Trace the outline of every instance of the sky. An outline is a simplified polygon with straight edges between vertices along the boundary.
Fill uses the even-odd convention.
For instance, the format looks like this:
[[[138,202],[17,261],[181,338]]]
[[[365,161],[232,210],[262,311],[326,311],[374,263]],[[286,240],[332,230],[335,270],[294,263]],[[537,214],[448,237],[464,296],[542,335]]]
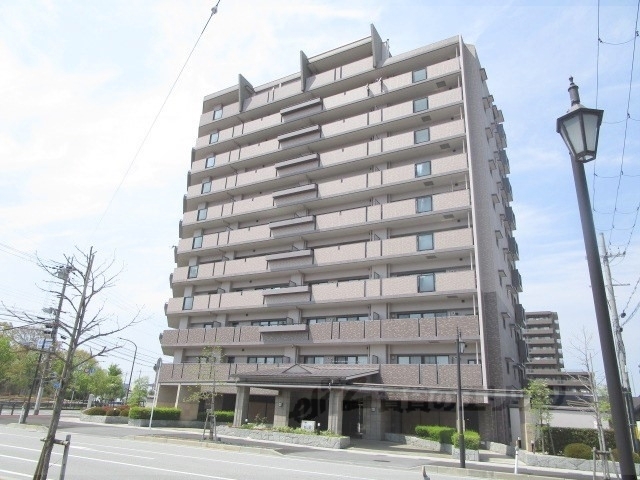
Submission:
[[[525,288],[519,299],[527,311],[558,311],[566,368],[581,369],[576,348],[583,329],[592,335],[597,366],[600,349],[574,185],[567,149],[555,129],[556,119],[567,111],[569,76],[579,85],[582,105],[605,110],[597,160],[586,166],[597,233],[603,232],[609,253],[618,310],[627,314],[623,333],[630,376],[640,389],[639,363],[640,314],[632,315],[640,303],[640,226],[636,226],[640,204],[640,141],[639,54],[635,55],[638,0],[436,1],[222,0],[168,98],[169,92],[206,23],[213,3],[201,0],[80,2],[65,0],[4,0],[0,5],[0,299],[6,307],[39,314],[42,308],[55,306],[54,288],[35,260],[63,263],[65,256],[94,247],[101,262],[113,260],[119,274],[116,286],[103,295],[105,312],[121,324],[133,318],[140,308],[142,321],[120,334],[103,340],[102,345],[123,345],[100,362],[117,363],[128,376],[136,344],[135,376],[153,377],[152,365],[162,355],[157,336],[167,328],[163,305],[170,297],[169,276],[175,266],[172,247],[177,243],[191,149],[195,145],[203,96],[236,85],[240,72],[255,86],[298,72],[300,49],[310,57],[368,36],[373,23],[394,56],[458,34],[475,47],[488,76],[488,87],[504,115],[520,256],[518,267]],[[0,321],[9,319],[0,303]]]

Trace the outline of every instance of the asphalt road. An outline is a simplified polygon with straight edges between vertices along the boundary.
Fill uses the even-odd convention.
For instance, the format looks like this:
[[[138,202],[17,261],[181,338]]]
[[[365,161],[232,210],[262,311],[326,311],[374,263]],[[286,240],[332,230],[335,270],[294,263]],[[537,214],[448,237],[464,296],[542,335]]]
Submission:
[[[359,480],[394,479],[423,479],[422,468],[425,464],[431,480],[475,478],[451,474],[435,474],[434,466],[452,466],[451,460],[435,457],[391,454],[387,451],[362,453],[355,449],[333,450],[255,442],[239,439],[224,438],[224,445],[217,447],[206,441],[200,442],[201,433],[190,429],[184,431],[84,423],[62,416],[56,437],[63,440],[67,434],[71,434],[71,445],[66,474],[66,480],[121,479],[176,479],[205,478],[227,480],[346,479]],[[50,420],[49,415],[29,416],[28,425],[17,426],[17,417],[0,416],[0,480],[31,479],[42,447],[42,439]],[[58,479],[63,447],[55,446],[48,478]],[[511,465],[474,464],[472,468],[511,471]],[[551,475],[560,478],[586,479],[591,477],[558,471]],[[520,473],[537,473],[523,467]]]

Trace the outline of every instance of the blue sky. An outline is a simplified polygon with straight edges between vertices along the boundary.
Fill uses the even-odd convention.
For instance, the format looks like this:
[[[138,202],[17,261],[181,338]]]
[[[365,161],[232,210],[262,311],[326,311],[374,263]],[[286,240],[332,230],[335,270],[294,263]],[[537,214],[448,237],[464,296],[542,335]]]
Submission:
[[[613,253],[627,252],[611,261],[618,308],[630,314],[640,301],[640,292],[633,291],[640,274],[639,233],[634,225],[640,200],[638,64],[640,53],[635,57],[635,79],[629,92],[638,1],[594,1],[348,1],[223,0],[120,189],[113,196],[177,74],[205,24],[212,5],[201,0],[84,2],[7,0],[0,5],[0,183],[0,299],[7,305],[36,312],[55,300],[37,287],[48,288],[45,277],[23,252],[58,261],[78,247],[95,246],[103,260],[114,256],[122,270],[117,287],[105,296],[107,309],[124,321],[142,306],[146,320],[126,333],[139,346],[136,374],[153,376],[150,367],[161,353],[157,336],[167,326],[162,307],[170,295],[169,275],[174,268],[172,246],[176,244],[191,147],[195,144],[203,96],[236,84],[240,72],[255,86],[298,71],[300,49],[310,57],[369,35],[369,25],[373,22],[383,39],[388,39],[394,55],[458,34],[475,46],[488,75],[488,85],[505,118],[520,255],[518,266],[525,286],[520,301],[528,311],[558,311],[567,367],[579,368],[571,347],[584,327],[594,335],[593,349],[600,352],[568,151],[555,131],[555,120],[568,109],[568,77],[574,75],[584,105],[605,109],[598,159],[586,167],[590,188],[594,196],[595,222]],[[638,381],[640,318],[632,317],[624,331],[630,373]],[[111,358],[129,372],[131,353],[129,345]]]

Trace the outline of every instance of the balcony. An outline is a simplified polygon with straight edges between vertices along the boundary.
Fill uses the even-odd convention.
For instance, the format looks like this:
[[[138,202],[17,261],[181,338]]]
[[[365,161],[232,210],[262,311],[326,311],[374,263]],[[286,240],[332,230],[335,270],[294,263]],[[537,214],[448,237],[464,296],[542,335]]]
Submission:
[[[507,227],[511,230],[516,230],[516,219],[512,207],[508,206],[505,206],[505,211],[503,220]]]
[[[222,383],[233,382],[232,375],[243,373],[262,372],[270,372],[275,374],[289,368],[292,364],[243,364],[239,363],[229,364],[183,363],[163,364],[160,368],[158,380],[161,384],[210,382],[214,380]],[[408,365],[380,364],[380,381],[384,385],[438,387],[452,389],[457,387],[457,366],[453,364],[447,365]],[[481,365],[473,365],[463,364],[461,368],[462,382],[465,388],[478,388],[483,386]]]
[[[518,270],[516,269],[511,269],[511,284],[514,289],[519,292],[523,292],[522,285],[522,281],[521,276]]]
[[[514,237],[507,235],[507,243],[508,247],[507,249],[510,256],[513,261],[515,261],[519,260],[519,251],[517,242]]]
[[[336,321],[309,325],[297,323],[279,326],[248,326],[180,329],[165,330],[162,335],[161,346],[166,354],[171,354],[176,348],[216,346],[224,347],[237,346],[284,346],[293,344],[301,346],[330,343],[349,344],[375,344],[400,343],[421,341],[442,342],[451,342],[455,340],[457,328],[465,339],[479,339],[479,328],[478,317],[474,315],[457,316],[433,318],[389,319],[343,322]]]

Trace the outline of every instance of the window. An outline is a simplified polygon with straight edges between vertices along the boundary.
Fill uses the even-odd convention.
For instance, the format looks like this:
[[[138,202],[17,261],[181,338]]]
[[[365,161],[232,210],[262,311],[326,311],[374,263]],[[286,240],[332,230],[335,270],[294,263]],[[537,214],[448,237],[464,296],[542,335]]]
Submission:
[[[431,139],[430,138],[429,128],[424,128],[426,129],[416,130],[414,133],[414,143],[417,144],[427,142]]]
[[[308,364],[324,364],[324,356],[304,356],[303,359],[303,363]]]
[[[201,235],[193,237],[192,248],[195,249],[201,248],[203,243],[203,237],[204,236]]]
[[[213,120],[217,120],[221,118],[222,117],[223,109],[221,106],[220,107],[216,107],[213,112]]]
[[[435,364],[440,365],[445,364],[449,364],[449,355],[397,355],[397,364],[409,365],[410,364]]]
[[[205,208],[201,208],[203,209],[198,209],[197,218],[198,221],[205,220],[207,217],[207,209]]]
[[[219,132],[216,131],[216,132],[211,133],[210,136],[209,143],[212,144],[218,142],[219,136]]]
[[[346,356],[334,356],[334,364],[368,364],[368,355],[348,355]]]
[[[421,177],[431,175],[431,162],[429,161],[424,161],[426,162],[422,162],[415,165],[415,177]]]
[[[427,76],[427,74],[426,69],[421,69],[412,72],[412,82],[415,83],[421,81],[426,80]]]
[[[432,211],[432,197],[430,196],[423,196],[425,197],[420,197],[416,198],[416,213],[421,213],[428,212]]]
[[[288,320],[284,319],[276,319],[274,320],[270,320],[252,321],[251,324],[253,326],[269,326],[286,325]]]
[[[211,168],[215,166],[216,157],[214,155],[206,158],[205,167],[206,168]]]
[[[283,356],[253,356],[251,357],[247,357],[247,363],[262,364],[279,364],[283,363]]]
[[[394,314],[392,314],[392,318],[400,319],[413,318],[443,318],[449,316],[447,311],[425,311],[421,312],[405,312]]]
[[[183,302],[183,310],[191,310],[193,307],[193,297],[184,297]]]
[[[413,112],[415,113],[429,109],[428,104],[428,98],[421,98],[423,99],[418,99],[413,101]]]
[[[418,275],[418,292],[431,292],[435,291],[435,273],[430,273],[428,274]]]
[[[203,181],[202,183],[201,190],[201,194],[203,194],[210,193],[211,191],[212,182],[210,181]]]
[[[236,359],[235,356],[227,356],[226,359],[228,364],[232,364],[236,363]]]
[[[433,233],[426,233],[424,234],[419,234],[417,237],[417,243],[418,251],[433,250],[434,248],[434,244]]]
[[[188,277],[189,279],[193,278],[197,278],[198,274],[198,266],[196,265],[194,266],[190,266],[188,272]]]

